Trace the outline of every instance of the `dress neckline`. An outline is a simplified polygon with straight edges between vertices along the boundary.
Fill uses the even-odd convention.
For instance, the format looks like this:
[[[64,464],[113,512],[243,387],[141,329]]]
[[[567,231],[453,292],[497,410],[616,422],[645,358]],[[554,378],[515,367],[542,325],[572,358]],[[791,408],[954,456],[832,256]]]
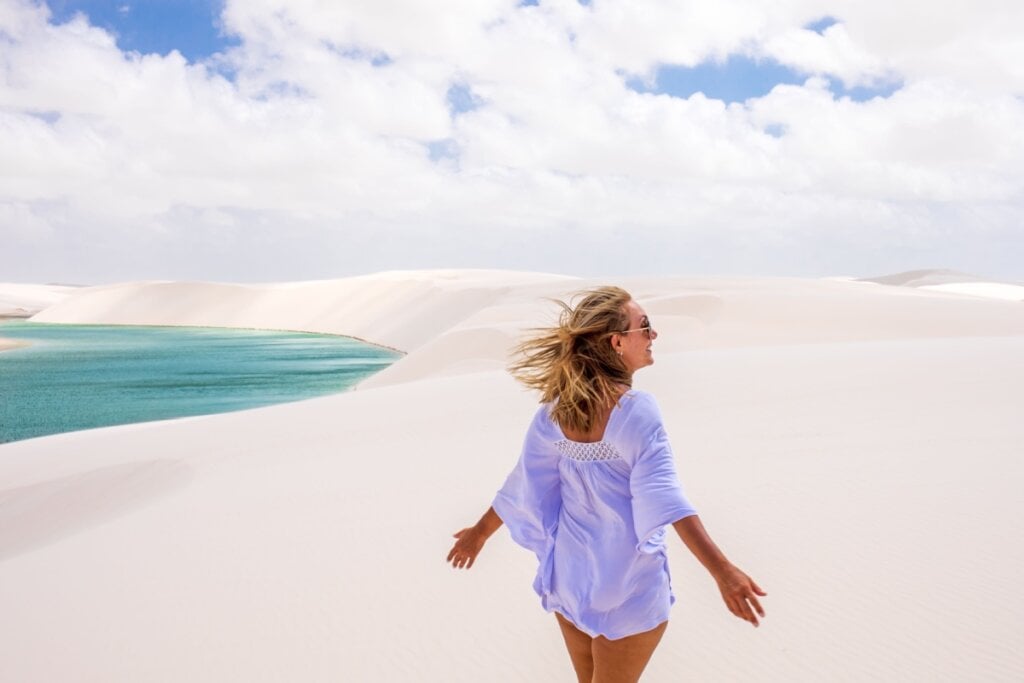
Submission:
[[[612,408],[607,421],[604,431],[598,440],[586,442],[582,441],[576,441],[567,437],[561,427],[557,422],[553,421],[558,432],[562,439],[572,444],[576,444],[586,446],[604,443],[604,438],[612,424],[612,420],[622,407],[620,404],[622,400],[634,393],[632,388],[624,392]]]

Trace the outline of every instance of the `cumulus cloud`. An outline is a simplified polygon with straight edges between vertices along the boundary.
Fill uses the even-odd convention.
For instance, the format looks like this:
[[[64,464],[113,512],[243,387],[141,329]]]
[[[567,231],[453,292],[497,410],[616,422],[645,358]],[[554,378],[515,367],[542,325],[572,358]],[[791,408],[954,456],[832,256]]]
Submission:
[[[910,1],[882,9],[873,3],[791,0],[767,6],[750,0],[711,3],[548,0],[522,8],[513,0],[461,0],[440,6],[401,0],[335,3],[315,0],[229,0],[221,20],[238,44],[195,64],[178,55],[124,53],[111,35],[81,16],[57,25],[44,4],[21,0],[0,4],[0,242],[8,253],[0,279],[101,281],[145,277],[264,280],[332,277],[378,269],[447,266],[504,267],[582,273],[664,273],[863,274],[939,265],[1020,279],[1024,206],[1024,49],[1019,40],[1024,14],[1015,2],[955,3],[937,17],[932,6]],[[690,66],[731,55],[774,60],[809,77],[740,103],[633,91],[627,83],[664,65]],[[833,94],[832,79],[850,87],[900,83],[892,95],[860,102]],[[836,21],[819,32],[805,28],[825,15]]]

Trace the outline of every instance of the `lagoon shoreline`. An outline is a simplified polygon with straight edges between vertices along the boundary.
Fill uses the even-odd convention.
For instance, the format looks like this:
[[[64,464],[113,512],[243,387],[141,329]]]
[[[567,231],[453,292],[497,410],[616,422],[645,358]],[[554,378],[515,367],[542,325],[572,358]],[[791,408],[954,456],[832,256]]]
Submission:
[[[177,326],[86,325],[49,323],[0,324],[0,332],[13,342],[35,347],[17,358],[0,356],[0,391],[5,397],[4,413],[0,423],[0,443],[97,428],[220,413],[307,399],[344,391],[393,362],[400,354],[342,336],[231,328],[196,328]]]

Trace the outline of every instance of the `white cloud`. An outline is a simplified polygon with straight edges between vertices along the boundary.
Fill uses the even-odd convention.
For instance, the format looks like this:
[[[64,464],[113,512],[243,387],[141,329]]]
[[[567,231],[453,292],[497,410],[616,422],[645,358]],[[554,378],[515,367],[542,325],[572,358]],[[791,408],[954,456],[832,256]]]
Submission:
[[[872,86],[893,79],[898,71],[881,56],[867,50],[865,46],[858,44],[850,35],[845,24],[838,23],[826,28],[821,34],[799,27],[793,27],[781,32],[763,43],[763,54],[803,73],[818,74],[829,74],[840,79],[847,87],[862,86]]]
[[[513,0],[468,0],[435,5],[412,2],[229,1],[223,22],[242,42],[206,64],[190,64],[179,55],[122,54],[110,35],[80,17],[60,26],[49,25],[45,9],[22,0],[0,4],[0,244],[12,251],[0,279],[105,280],[141,277],[188,277],[256,279],[329,277],[384,268],[456,265],[597,272],[871,273],[938,265],[1024,278],[1019,259],[1024,208],[1024,50],[1019,41],[1022,11],[1010,2],[951,6],[937,19],[924,3],[902,3],[887,13],[872,3],[790,1],[768,6],[749,0],[709,3],[596,1],[589,9],[572,0],[543,0],[539,6],[518,8]],[[893,77],[905,84],[893,97],[860,103],[834,97],[818,77],[801,86],[783,86],[745,105],[636,93],[625,86],[624,73],[649,73],[659,63],[690,64],[732,52],[772,57],[809,73],[828,74],[851,86]],[[445,96],[454,83],[465,84],[480,100],[479,108],[452,116]],[[459,156],[432,164],[427,144],[446,139]],[[819,35],[801,27],[827,14],[840,21]]]

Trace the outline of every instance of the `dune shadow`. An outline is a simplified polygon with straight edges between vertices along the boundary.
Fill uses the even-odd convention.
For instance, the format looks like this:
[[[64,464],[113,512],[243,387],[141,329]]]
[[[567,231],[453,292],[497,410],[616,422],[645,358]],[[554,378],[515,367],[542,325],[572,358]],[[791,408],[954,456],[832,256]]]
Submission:
[[[192,468],[179,460],[160,459],[141,462],[112,465],[25,486],[0,491],[0,562],[33,549],[53,543],[145,506],[158,497],[186,485],[194,476]]]

